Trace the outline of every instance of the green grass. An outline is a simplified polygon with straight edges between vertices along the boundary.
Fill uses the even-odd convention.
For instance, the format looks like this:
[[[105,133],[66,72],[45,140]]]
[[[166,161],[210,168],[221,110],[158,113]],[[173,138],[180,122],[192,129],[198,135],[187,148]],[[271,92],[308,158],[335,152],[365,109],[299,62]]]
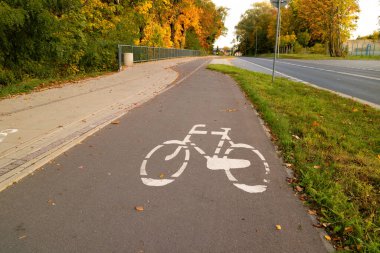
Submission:
[[[20,94],[24,94],[32,92],[42,88],[45,88],[65,83],[70,82],[81,80],[92,77],[103,75],[108,72],[94,72],[92,73],[78,74],[78,75],[61,78],[39,79],[31,79],[25,80],[19,83],[6,85],[7,86],[0,86],[0,99]]]
[[[366,252],[380,252],[380,126],[380,111],[373,108],[339,96],[335,94],[285,79],[276,79],[275,83],[271,85],[271,76],[224,65],[208,65],[210,69],[222,72],[232,76],[239,84],[269,127],[276,142],[282,151],[284,161],[291,164],[296,176],[295,183],[303,187],[310,205],[318,210],[320,222],[327,224],[326,230],[330,234],[338,248],[350,247],[351,250]]]

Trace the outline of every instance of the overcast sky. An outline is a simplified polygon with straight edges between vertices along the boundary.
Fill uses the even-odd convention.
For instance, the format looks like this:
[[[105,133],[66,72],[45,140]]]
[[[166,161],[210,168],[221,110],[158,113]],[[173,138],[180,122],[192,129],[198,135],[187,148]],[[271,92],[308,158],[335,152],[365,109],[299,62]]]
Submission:
[[[265,1],[266,0],[211,0],[218,6],[223,6],[229,8],[229,15],[227,16],[225,24],[228,29],[228,34],[225,36],[220,38],[216,41],[215,46],[223,47],[226,46],[230,47],[232,41],[234,37],[234,27],[239,23],[240,17],[246,10],[250,8],[253,3]],[[359,18],[357,30],[352,34],[352,38],[355,38],[359,35],[368,35],[379,28],[378,23],[378,17],[380,13],[380,5],[378,0],[359,0],[359,3],[361,11],[359,15]]]

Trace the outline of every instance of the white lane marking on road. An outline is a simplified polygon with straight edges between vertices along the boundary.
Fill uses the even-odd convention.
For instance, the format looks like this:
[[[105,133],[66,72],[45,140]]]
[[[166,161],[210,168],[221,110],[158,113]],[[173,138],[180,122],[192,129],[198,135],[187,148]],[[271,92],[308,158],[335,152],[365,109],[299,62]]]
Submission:
[[[253,152],[254,152],[259,156],[262,161],[265,161],[265,159],[263,155],[257,150],[253,150]]]
[[[305,84],[317,89],[328,91],[336,94],[342,97],[352,99],[363,104],[366,104],[373,107],[377,109],[380,109],[380,105],[374,103],[369,101],[348,95],[337,91],[322,87],[294,77],[290,76],[287,75],[277,71],[275,72],[278,73],[291,80]],[[238,59],[244,61],[245,61],[254,65],[258,65],[243,59]],[[266,68],[266,69],[270,70],[267,68]]]
[[[334,73],[346,75],[357,77],[374,80],[380,80],[380,78],[373,77],[361,75],[344,72],[331,70],[327,69],[320,68],[318,67],[314,67],[297,64],[281,61],[278,62],[280,63],[295,66],[305,68],[317,70]],[[269,60],[265,59],[263,59],[267,61]]]
[[[0,131],[0,143],[4,140],[7,135],[8,137],[8,134],[10,134],[18,132],[18,129],[7,129]]]
[[[304,82],[303,80],[290,76],[278,71],[275,71],[276,74],[277,72],[277,74],[289,79],[292,80],[299,82]],[[272,72],[273,70],[269,68],[264,67],[255,63],[251,62],[247,60],[241,59],[238,60],[246,61],[246,62],[256,66],[260,67],[264,69]]]

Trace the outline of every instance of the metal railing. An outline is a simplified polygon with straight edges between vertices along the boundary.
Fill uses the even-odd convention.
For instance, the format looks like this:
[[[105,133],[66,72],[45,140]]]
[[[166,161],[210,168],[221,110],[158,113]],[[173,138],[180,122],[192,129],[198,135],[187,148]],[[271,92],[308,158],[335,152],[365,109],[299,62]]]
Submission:
[[[125,65],[124,60],[123,53],[133,53],[133,61],[134,63],[160,60],[172,58],[187,57],[201,56],[201,51],[199,50],[178,49],[172,48],[150,47],[145,46],[122,45],[118,44],[118,52],[119,70]]]
[[[380,55],[380,41],[376,42],[371,41],[367,40],[359,40],[355,41],[348,41],[345,45],[347,51],[349,55],[358,56],[371,56]]]

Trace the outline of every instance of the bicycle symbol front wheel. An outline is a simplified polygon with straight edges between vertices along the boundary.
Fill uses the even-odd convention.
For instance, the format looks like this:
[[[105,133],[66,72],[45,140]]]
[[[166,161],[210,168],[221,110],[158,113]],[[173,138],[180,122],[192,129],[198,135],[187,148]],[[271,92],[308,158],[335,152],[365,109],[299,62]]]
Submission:
[[[142,182],[146,185],[151,186],[164,186],[171,183],[178,177],[183,173],[187,166],[190,157],[190,153],[187,146],[182,141],[172,140],[164,143],[153,148],[146,156],[141,165],[140,170],[140,174]]]
[[[225,151],[225,155],[228,159],[233,160],[241,160],[250,161],[242,168],[234,168],[231,166],[229,170],[226,170],[226,174],[228,178],[233,184],[236,187],[240,189],[249,193],[260,193],[266,191],[269,180],[269,166],[264,157],[258,150],[246,144],[235,144]]]

